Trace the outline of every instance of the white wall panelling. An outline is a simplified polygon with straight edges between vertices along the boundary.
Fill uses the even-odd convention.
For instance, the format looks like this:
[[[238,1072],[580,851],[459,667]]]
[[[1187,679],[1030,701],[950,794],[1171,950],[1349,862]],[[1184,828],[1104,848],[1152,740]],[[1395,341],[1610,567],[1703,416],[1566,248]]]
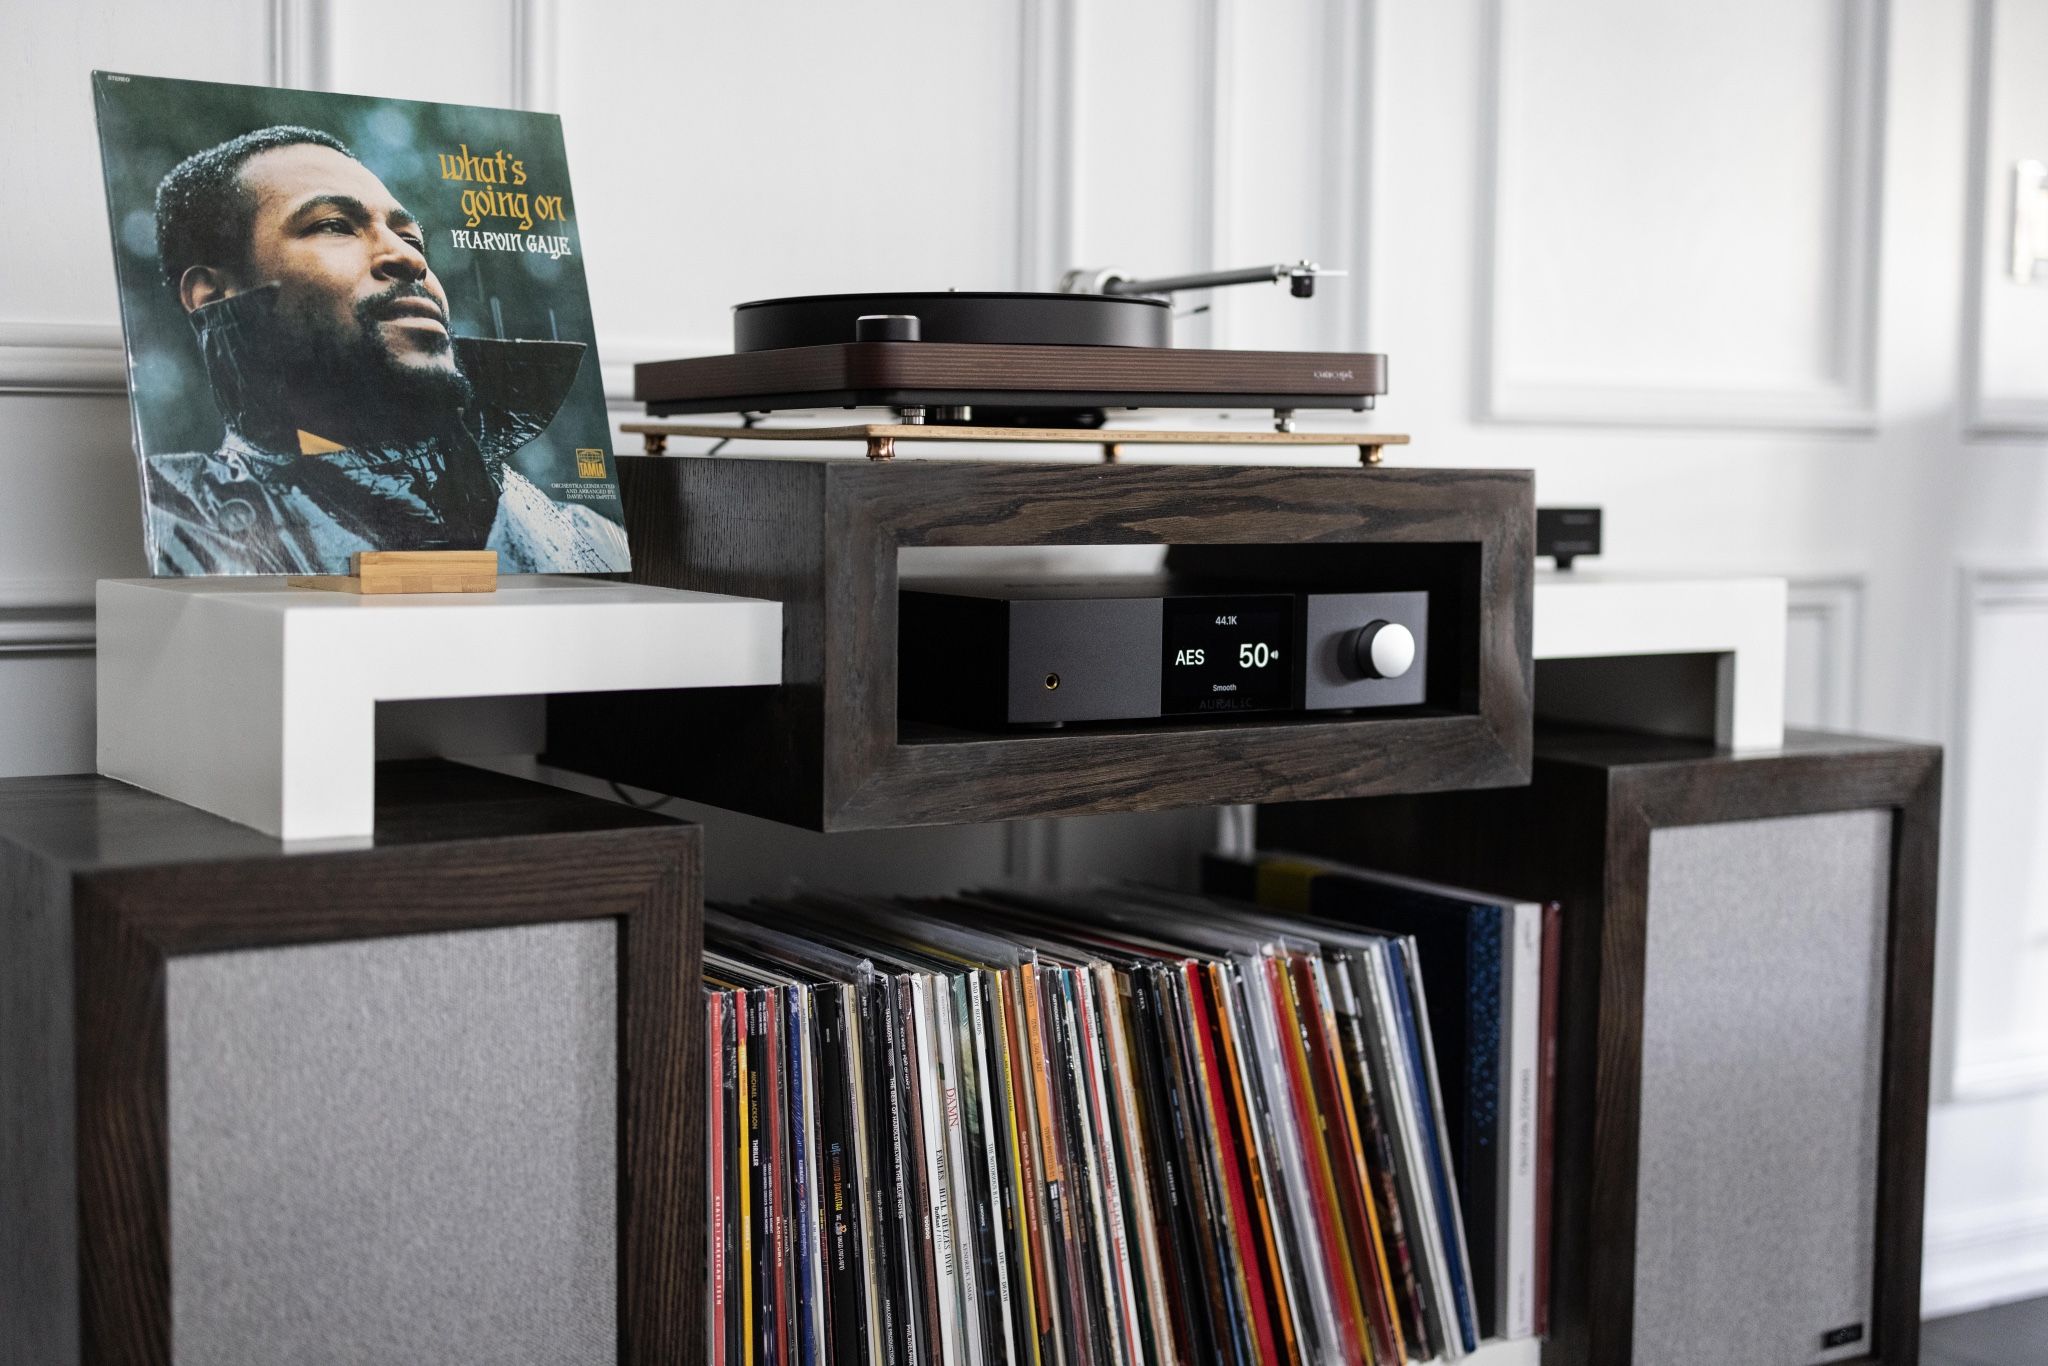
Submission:
[[[1974,7],[1969,224],[1965,240],[1964,287],[1963,383],[1966,423],[1972,436],[2048,436],[2048,291],[2048,287],[2018,283],[2010,274],[2014,161],[2024,158],[2048,158],[2048,83],[2040,80],[2040,55],[2048,49],[2048,7],[2037,0],[1978,0]]]
[[[1932,1270],[1923,1288],[1923,1313],[1930,1317],[1944,1316],[2003,1301],[2030,1297],[2048,1278],[2048,1201],[2035,1200],[1985,1208],[1965,1215],[1944,1214],[1930,1217],[1926,1231],[1927,1262]]]
[[[1232,265],[1234,207],[1239,199],[1236,178],[1235,118],[1238,102],[1237,66],[1241,55],[1238,0],[1204,0],[1199,59],[1202,71],[1199,129],[1204,153],[1196,194],[1201,233],[1191,264],[1196,269],[1216,269]],[[1177,338],[1181,343],[1229,348],[1232,291],[1211,291],[1205,311],[1177,325]],[[1132,260],[1129,267],[1143,274],[1155,269],[1147,263]]]
[[[52,653],[91,653],[94,645],[94,617],[91,585],[46,581],[0,582],[0,655],[22,655]]]
[[[1243,286],[1183,297],[1210,310],[1181,324],[1182,337],[1219,347],[1344,349],[1363,345],[1361,300],[1368,278],[1375,5],[1357,0],[1265,0],[1255,5],[1227,1],[1209,6],[1206,53],[1216,82],[1202,131],[1207,155],[1206,188],[1198,192],[1210,235],[1201,265],[1235,267],[1307,258],[1350,274],[1322,281],[1312,302],[1295,300],[1283,286]]]
[[[118,325],[95,323],[45,323],[0,321],[0,392],[31,393],[116,394],[126,393],[125,362]]]
[[[770,6],[543,0],[84,0],[8,9],[0,138],[12,180],[38,187],[36,210],[1,220],[0,415],[0,678],[0,772],[75,770],[90,763],[92,698],[83,584],[143,572],[107,230],[86,72],[94,68],[550,108],[563,114],[609,397],[626,414],[634,361],[728,349],[730,304],[772,294],[875,288],[1048,288],[1074,264],[1170,270],[1306,256],[1354,272],[1305,304],[1274,288],[1219,292],[1215,326],[1233,345],[1356,347],[1390,352],[1394,390],[1371,421],[1414,434],[1413,464],[1535,467],[1542,501],[1605,504],[1612,570],[1730,577],[1853,568],[1860,577],[1794,578],[1788,640],[1793,717],[1931,738],[1958,724],[1947,840],[1944,982],[1969,984],[1970,1015],[1944,1004],[1965,1096],[2031,1085],[2031,1042],[2005,1028],[2016,979],[1977,991],[1975,946],[2024,933],[2007,891],[2024,854],[1974,829],[1977,811],[2039,810],[2018,731],[2044,646],[2033,607],[1976,612],[1952,588],[1958,554],[2001,565],[2048,564],[2048,290],[1990,280],[2002,254],[2011,158],[2045,153],[2042,0],[1729,0],[1713,8],[1598,0],[1000,0],[965,6],[922,0],[789,0]],[[701,812],[713,820],[712,888],[725,897],[809,882],[932,891],[1029,869],[1077,879],[1182,838],[1166,826],[1080,822],[1038,831],[973,828],[824,839]],[[2048,1238],[2000,1211],[2048,1209],[2048,1091],[1938,1105],[1930,1138],[1929,1307],[2048,1287]]]
[[[1865,586],[1862,576],[1793,577],[1788,584],[1786,725],[1852,731],[1860,727],[1860,684],[1863,635],[1863,601]]]
[[[94,735],[89,698],[93,680],[94,621],[90,582],[0,581],[0,741],[0,776],[89,770]]]
[[[283,87],[307,89],[329,88],[333,11],[330,0],[270,0],[269,29],[271,45],[269,83]]]
[[[1325,267],[1350,271],[1348,276],[1319,284],[1320,323],[1311,340],[1316,348],[1338,350],[1372,350],[1369,289],[1372,277],[1371,223],[1378,82],[1377,0],[1323,0],[1320,118],[1315,121],[1322,140],[1319,239],[1305,245]]]
[[[1074,88],[1075,45],[1074,0],[1023,0],[1020,13],[1019,119],[1017,258],[1012,287],[1025,290],[1054,288],[1064,270],[1076,264],[1071,258],[1075,233]]]
[[[1215,160],[1211,91],[1218,16],[1213,0],[1190,6],[1185,0],[1076,0],[1073,70],[1074,235],[1068,266],[1119,267],[1142,274],[1204,267],[1218,209],[1210,200]],[[1186,318],[1180,330],[1189,338],[1200,338],[1206,323]]]
[[[1675,425],[1867,428],[1875,424],[1874,360],[1887,4],[1880,0],[1785,4],[1778,0],[1673,8],[1607,0],[1561,5],[1534,0],[1490,0],[1488,145],[1484,166],[1479,407],[1496,420]]]
[[[2048,566],[1966,568],[1962,573],[1950,797],[1957,835],[1949,844],[1950,903],[1969,909],[1954,939],[1952,1096],[1968,1100],[2048,1090],[2048,708],[2042,707],[2042,679],[2048,676]]]
[[[555,100],[563,119],[602,355],[614,367],[631,358],[729,350],[731,305],[752,298],[834,290],[1007,287],[1016,273],[1024,217],[1020,162],[1057,168],[1062,138],[1037,147],[1024,116],[1029,20],[1046,27],[1045,79],[1062,81],[1062,0],[943,7],[913,0],[836,5],[807,1],[782,7],[640,4],[561,8]],[[1053,100],[1045,121],[1058,129],[1060,101]]]
[[[0,713],[16,719],[8,724],[8,746],[0,756],[0,777],[92,771],[94,731],[90,704],[77,705],[79,700],[91,696],[95,666],[90,648],[53,648],[16,653],[0,652]]]
[[[512,91],[514,104],[523,109],[554,111],[557,102],[559,27],[560,11],[554,0],[512,0]]]
[[[501,107],[514,105],[519,83],[517,0],[438,0],[428,5],[415,0],[302,0],[309,5],[325,5],[325,59],[319,72],[322,87],[357,94]]]
[[[402,0],[269,0],[270,83],[293,88],[328,89],[455,102],[500,103],[527,109],[552,110],[556,94],[559,10],[554,0],[450,0],[427,8]],[[406,35],[402,45],[389,42],[394,32]]]
[[[7,214],[0,224],[0,323],[110,326],[117,320],[112,259],[89,75],[94,69],[175,74],[204,79],[258,83],[268,80],[272,57],[267,0],[194,0],[189,5],[69,6],[8,5],[0,25],[0,50],[8,58],[7,79],[0,81],[0,128],[8,183],[35,187],[34,208]]]
[[[1925,1251],[1927,1272],[1923,1287],[1923,1312],[1931,1316],[1962,1312],[1988,1304],[2036,1295],[2048,1280],[2048,1198],[2035,1193],[2048,1186],[2048,1147],[2038,1136],[2048,1129],[2048,1093],[1939,1106],[1930,1119],[1930,1146],[1952,1160],[1931,1165]]]

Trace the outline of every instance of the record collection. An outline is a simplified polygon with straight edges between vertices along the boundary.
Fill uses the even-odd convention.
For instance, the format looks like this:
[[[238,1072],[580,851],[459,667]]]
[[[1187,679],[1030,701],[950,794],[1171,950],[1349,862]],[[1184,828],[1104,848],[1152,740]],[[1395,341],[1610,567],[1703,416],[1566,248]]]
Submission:
[[[1354,879],[1294,859],[1214,866],[1210,879],[1268,902],[1133,887],[892,900],[812,894],[707,910],[704,962],[708,1079],[708,1360],[715,1366],[915,1366],[1392,1363],[1464,1357],[1485,1338],[1540,1332],[1538,1153],[1548,1109],[1535,1089],[1541,1008],[1517,986],[1539,967],[1542,911],[1523,950],[1510,902],[1486,920],[1453,896]],[[1386,924],[1434,897],[1431,912],[1470,949],[1453,969],[1478,982],[1493,949],[1492,991],[1461,992],[1448,1013],[1431,998],[1451,994],[1415,927]],[[1462,1193],[1496,1156],[1480,1240]],[[1494,1050],[1476,1069],[1445,1051],[1447,1023],[1460,1051]],[[1471,1026],[1473,998],[1492,1012],[1490,1030]]]

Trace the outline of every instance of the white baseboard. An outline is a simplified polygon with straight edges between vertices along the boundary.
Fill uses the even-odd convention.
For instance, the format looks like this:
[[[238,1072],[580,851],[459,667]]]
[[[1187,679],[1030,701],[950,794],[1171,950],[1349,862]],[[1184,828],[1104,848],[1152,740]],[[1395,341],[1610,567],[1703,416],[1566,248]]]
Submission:
[[[1958,1218],[1929,1219],[1923,1264],[1922,1317],[1935,1318],[2048,1293],[2048,1200],[2034,1200]]]

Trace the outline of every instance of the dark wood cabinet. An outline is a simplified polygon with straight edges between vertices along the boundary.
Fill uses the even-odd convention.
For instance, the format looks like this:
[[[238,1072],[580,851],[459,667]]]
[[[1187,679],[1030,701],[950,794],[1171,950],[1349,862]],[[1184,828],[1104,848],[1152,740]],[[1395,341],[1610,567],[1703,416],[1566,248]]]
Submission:
[[[1806,734],[1756,755],[1649,736],[1532,727],[1532,477],[1525,471],[632,457],[619,463],[638,580],[783,603],[781,685],[550,698],[546,760],[563,768],[825,832],[1255,802],[1260,843],[1563,905],[1549,1366],[1912,1366],[1916,1362],[1940,755],[1928,746]],[[633,808],[438,762],[385,767],[374,839],[353,848],[298,849],[126,785],[92,776],[0,781],[0,1327],[10,1363],[264,1363],[315,1357],[307,1341],[362,1343],[387,1360],[696,1363],[704,1359],[705,1055],[698,831]],[[899,565],[905,550],[1162,546],[1167,573],[1264,589],[1427,593],[1424,702],[1378,710],[976,732],[906,719],[897,694]]]
[[[547,760],[561,767],[819,830],[863,829],[1496,785],[1525,780],[1530,719],[1533,486],[1528,471],[775,459],[624,458],[618,463],[639,582],[778,599],[785,605],[781,687],[579,696],[551,700]],[[912,547],[1144,546],[1169,546],[1168,570],[1309,589],[1429,592],[1428,705],[1370,712],[1086,726],[1030,733],[953,731],[898,719],[898,553]]]
[[[1917,1362],[1941,752],[1929,746],[1795,732],[1772,753],[1733,754],[1689,741],[1539,727],[1532,784],[1521,788],[1267,807],[1258,814],[1260,843],[1564,905],[1550,1366],[1689,1366],[1693,1363]]]
[[[693,1362],[701,1357],[702,1135],[701,899],[697,829],[655,815],[469,769],[433,764],[389,766],[379,779],[376,836],[362,847],[305,852],[139,789],[93,776],[0,782],[0,1331],[9,1363],[228,1363],[312,1359],[293,1347],[324,1331],[389,1360]]]

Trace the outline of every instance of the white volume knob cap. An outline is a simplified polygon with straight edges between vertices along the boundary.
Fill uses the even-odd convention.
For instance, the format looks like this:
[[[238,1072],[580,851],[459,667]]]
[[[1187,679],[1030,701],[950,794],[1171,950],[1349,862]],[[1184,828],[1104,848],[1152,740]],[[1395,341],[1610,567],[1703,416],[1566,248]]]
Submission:
[[[1356,660],[1359,670],[1366,678],[1398,679],[1410,670],[1415,660],[1416,644],[1412,631],[1404,625],[1383,620],[1375,620],[1362,628],[1357,639]]]

